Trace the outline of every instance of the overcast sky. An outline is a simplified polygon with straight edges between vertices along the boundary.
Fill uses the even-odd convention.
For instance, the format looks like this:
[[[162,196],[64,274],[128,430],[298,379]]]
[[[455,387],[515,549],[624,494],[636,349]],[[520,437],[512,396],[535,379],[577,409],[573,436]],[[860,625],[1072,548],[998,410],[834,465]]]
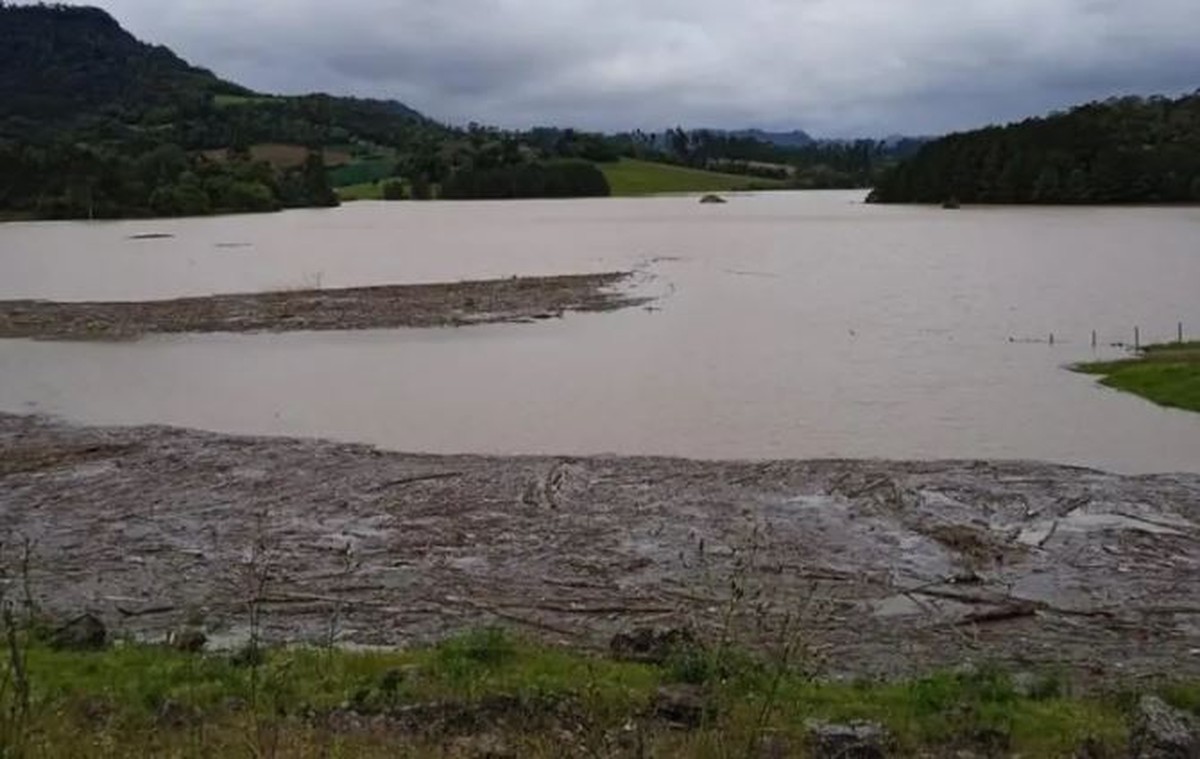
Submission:
[[[820,136],[928,134],[1019,118],[1118,93],[1183,93],[1200,88],[1200,0],[320,0],[99,0],[100,4],[140,38],[168,45],[190,61],[252,88],[279,93],[321,91],[398,99],[435,118],[460,124],[472,120],[509,127],[549,124],[608,130],[673,126],[803,128]]]

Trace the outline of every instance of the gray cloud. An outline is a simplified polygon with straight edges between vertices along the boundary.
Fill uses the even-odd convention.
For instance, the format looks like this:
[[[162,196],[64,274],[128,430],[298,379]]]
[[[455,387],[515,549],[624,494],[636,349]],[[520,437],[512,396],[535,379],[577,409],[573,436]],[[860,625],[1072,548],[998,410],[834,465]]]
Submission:
[[[98,0],[137,36],[173,47],[191,61],[259,90],[284,92],[325,91],[400,99],[432,116],[457,123],[473,120],[515,127],[549,123],[603,129],[691,126],[801,128],[828,135],[940,132],[1018,118],[1113,94],[1191,91],[1200,84],[1200,4],[1194,0],[670,0],[340,0]]]

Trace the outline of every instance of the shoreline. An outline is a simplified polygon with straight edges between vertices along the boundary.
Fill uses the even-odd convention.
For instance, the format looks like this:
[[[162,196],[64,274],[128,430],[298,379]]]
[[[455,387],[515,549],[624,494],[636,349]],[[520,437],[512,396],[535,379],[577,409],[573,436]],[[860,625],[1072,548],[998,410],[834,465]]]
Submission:
[[[631,271],[594,274],[526,277],[446,283],[374,286],[331,289],[305,289],[190,297],[154,301],[68,302],[37,300],[0,300],[0,339],[13,338],[80,340],[132,339],[145,334],[233,332],[260,332],[352,330],[411,327],[419,328],[526,322],[560,317],[567,312],[603,312],[641,305],[651,300],[618,291],[632,276]]]
[[[805,633],[832,675],[901,677],[967,661],[1065,667],[1101,682],[1131,676],[1200,675],[1196,644],[1200,590],[1189,578],[1200,557],[1200,475],[1125,476],[1034,462],[773,461],[731,462],[656,458],[447,456],[382,452],[369,446],[300,439],[244,437],[163,427],[83,427],[35,417],[0,414],[0,496],[8,535],[29,539],[36,548],[29,578],[40,606],[61,617],[89,612],[136,639],[158,640],[189,618],[202,616],[211,640],[237,645],[243,634],[245,554],[259,544],[272,579],[263,599],[263,634],[269,642],[304,643],[322,639],[332,607],[343,610],[341,645],[400,647],[432,641],[486,624],[505,624],[547,641],[598,648],[617,632],[645,626],[715,630],[727,615],[751,647],[759,624],[802,608]],[[731,582],[757,600],[733,609]]]

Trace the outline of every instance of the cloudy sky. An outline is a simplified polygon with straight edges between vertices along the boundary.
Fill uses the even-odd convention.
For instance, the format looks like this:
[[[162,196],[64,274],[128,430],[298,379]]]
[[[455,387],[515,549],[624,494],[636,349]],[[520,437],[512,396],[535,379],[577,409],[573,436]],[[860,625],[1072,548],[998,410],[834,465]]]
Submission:
[[[292,93],[316,90],[399,99],[433,117],[457,123],[473,120],[510,127],[550,124],[607,130],[672,126],[803,128],[822,136],[935,133],[1013,119],[1119,93],[1183,93],[1200,88],[1200,0],[334,0],[94,0],[141,38],[169,45],[192,62],[259,90]]]

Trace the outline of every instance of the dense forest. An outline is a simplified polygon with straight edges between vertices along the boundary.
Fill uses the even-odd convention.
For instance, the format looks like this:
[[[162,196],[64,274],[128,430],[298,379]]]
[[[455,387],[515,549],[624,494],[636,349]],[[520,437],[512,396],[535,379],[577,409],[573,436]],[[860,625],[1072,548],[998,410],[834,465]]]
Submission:
[[[468,198],[487,199],[601,197],[610,195],[610,187],[602,172],[593,163],[583,160],[560,160],[556,161],[535,162],[459,171],[452,175],[441,187],[441,197],[448,199],[464,199]]]
[[[52,218],[94,218],[273,210],[287,207],[336,205],[337,198],[329,183],[322,147],[336,129],[355,115],[356,102],[312,97],[277,103],[187,64],[165,48],[140,43],[104,12],[94,8],[62,6],[0,6],[0,142],[0,214],[11,217]],[[309,146],[307,156],[285,166],[251,159],[248,145],[263,139],[277,139]],[[408,112],[392,120],[412,123],[421,117]],[[361,107],[378,111],[383,106],[367,103]]]
[[[1129,97],[1088,104],[1063,113],[1004,126],[951,135],[923,146],[914,157],[883,174],[869,200],[884,203],[920,202],[1080,204],[1200,202],[1200,92],[1178,99]]]

